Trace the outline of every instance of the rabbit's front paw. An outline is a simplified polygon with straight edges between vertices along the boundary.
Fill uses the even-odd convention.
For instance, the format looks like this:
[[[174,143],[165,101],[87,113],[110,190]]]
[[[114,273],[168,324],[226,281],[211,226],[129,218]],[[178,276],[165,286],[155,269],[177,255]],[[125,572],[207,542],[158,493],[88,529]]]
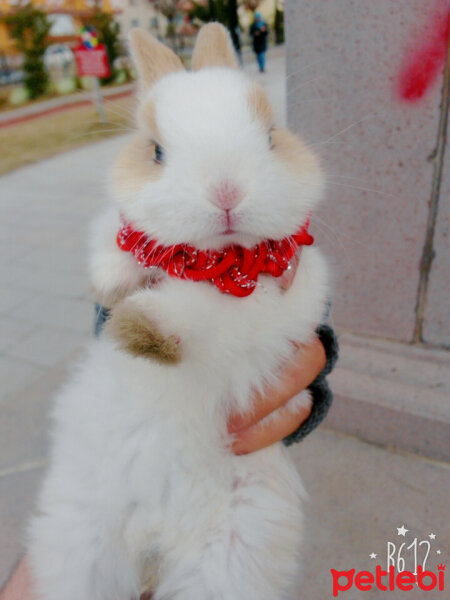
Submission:
[[[164,333],[156,321],[157,310],[152,310],[150,306],[142,306],[140,294],[135,294],[117,303],[113,310],[105,328],[108,334],[116,340],[121,348],[133,355],[151,359],[167,364],[177,364],[181,359],[181,349],[180,338],[173,334]]]

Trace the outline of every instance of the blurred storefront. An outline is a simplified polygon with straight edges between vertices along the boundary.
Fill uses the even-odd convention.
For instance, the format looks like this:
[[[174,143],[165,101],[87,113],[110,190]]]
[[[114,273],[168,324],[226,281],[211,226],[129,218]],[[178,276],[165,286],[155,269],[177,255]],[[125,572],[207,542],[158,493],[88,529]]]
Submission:
[[[80,27],[87,22],[94,12],[96,6],[104,12],[119,15],[123,9],[123,0],[30,0],[33,5],[47,12],[52,23],[50,33],[51,43],[65,44],[72,46],[76,44]],[[1,18],[19,10],[23,4],[18,0],[0,0],[0,55],[11,58],[17,54],[14,43],[9,34],[7,26],[1,22]]]

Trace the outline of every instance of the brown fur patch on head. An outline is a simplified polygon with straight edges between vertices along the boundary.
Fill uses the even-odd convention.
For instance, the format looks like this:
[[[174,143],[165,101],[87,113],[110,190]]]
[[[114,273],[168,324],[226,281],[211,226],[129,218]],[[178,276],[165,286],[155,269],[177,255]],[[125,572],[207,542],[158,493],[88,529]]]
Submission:
[[[248,101],[252,114],[257,120],[258,118],[269,131],[273,125],[273,120],[274,120],[272,107],[268,98],[262,87],[258,83],[253,83],[249,92]]]
[[[275,128],[271,133],[271,137],[273,150],[286,165],[293,174],[301,176],[304,175],[312,179],[321,179],[321,167],[317,156],[295,135],[288,130]]]
[[[142,134],[137,136],[126,146],[121,151],[114,165],[113,174],[114,187],[122,198],[132,197],[141,189],[144,184],[150,180],[155,181],[161,177],[163,165],[154,163],[155,147],[151,140]]]
[[[164,364],[177,364],[181,359],[181,349],[179,340],[174,336],[164,336],[155,325],[132,300],[128,298],[118,303],[113,309],[110,317],[105,324],[105,332],[118,342],[119,347],[136,357],[148,358]]]
[[[129,38],[131,52],[139,77],[144,89],[148,88],[164,76],[170,73],[185,69],[180,59],[174,52],[143,29],[135,28],[130,31]]]
[[[199,32],[193,52],[191,65],[193,70],[197,70],[208,67],[220,66],[225,67],[238,68],[238,63],[236,55],[228,30],[223,26],[218,23],[210,23],[202,27]]]

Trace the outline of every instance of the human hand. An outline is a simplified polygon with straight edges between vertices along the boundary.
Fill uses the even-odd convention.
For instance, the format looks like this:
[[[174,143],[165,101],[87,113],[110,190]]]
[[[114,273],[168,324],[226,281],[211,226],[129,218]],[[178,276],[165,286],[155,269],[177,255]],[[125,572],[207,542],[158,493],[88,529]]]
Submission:
[[[3,589],[0,592],[0,600],[37,600],[37,596],[35,592],[28,562],[26,556],[18,565]],[[146,592],[141,595],[140,600],[152,600],[153,596],[151,592]]]
[[[0,600],[36,600],[36,595],[34,591],[34,587],[31,576],[30,570],[26,558],[24,558],[19,564],[5,586],[0,593]]]
[[[255,399],[252,411],[244,414],[233,413],[230,417],[228,423],[228,431],[233,434],[232,450],[236,455],[246,454],[259,450],[283,439],[296,430],[308,417],[311,411],[311,406],[308,408],[300,407],[296,415],[286,407],[287,402],[293,397],[308,387],[325,367],[326,361],[325,349],[316,335],[308,345],[298,346],[292,361],[287,365],[281,376],[279,385],[267,389],[266,393],[262,396],[258,394]],[[277,409],[277,415],[266,424],[261,425],[260,421],[270,414]]]

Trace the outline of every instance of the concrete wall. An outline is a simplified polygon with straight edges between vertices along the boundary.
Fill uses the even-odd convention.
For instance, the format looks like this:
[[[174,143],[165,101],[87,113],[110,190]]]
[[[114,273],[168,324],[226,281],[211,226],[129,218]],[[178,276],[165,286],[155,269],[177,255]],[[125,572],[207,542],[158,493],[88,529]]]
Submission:
[[[430,343],[450,345],[450,254],[449,250],[450,228],[450,151],[446,151],[440,196],[434,240],[435,257],[431,267],[426,306],[424,314],[423,333],[424,339]]]
[[[443,118],[443,76],[445,64],[445,42],[439,46],[444,13],[450,9],[449,0],[291,0],[286,3],[288,117],[291,127],[312,143],[323,159],[328,179],[327,201],[314,220],[314,233],[333,261],[336,279],[333,316],[336,327],[356,334],[406,342],[422,340],[440,346],[450,345],[449,290],[450,274],[448,244],[450,181],[450,152],[445,153]],[[419,66],[424,64],[422,50],[432,61],[428,71],[436,70],[420,96],[414,99],[402,83],[408,74],[407,66],[419,57]],[[431,267],[423,258],[427,233],[435,254]],[[430,209],[437,208],[437,222],[434,230]],[[424,302],[418,307],[419,290],[423,291]],[[437,184],[442,175],[440,194]]]

